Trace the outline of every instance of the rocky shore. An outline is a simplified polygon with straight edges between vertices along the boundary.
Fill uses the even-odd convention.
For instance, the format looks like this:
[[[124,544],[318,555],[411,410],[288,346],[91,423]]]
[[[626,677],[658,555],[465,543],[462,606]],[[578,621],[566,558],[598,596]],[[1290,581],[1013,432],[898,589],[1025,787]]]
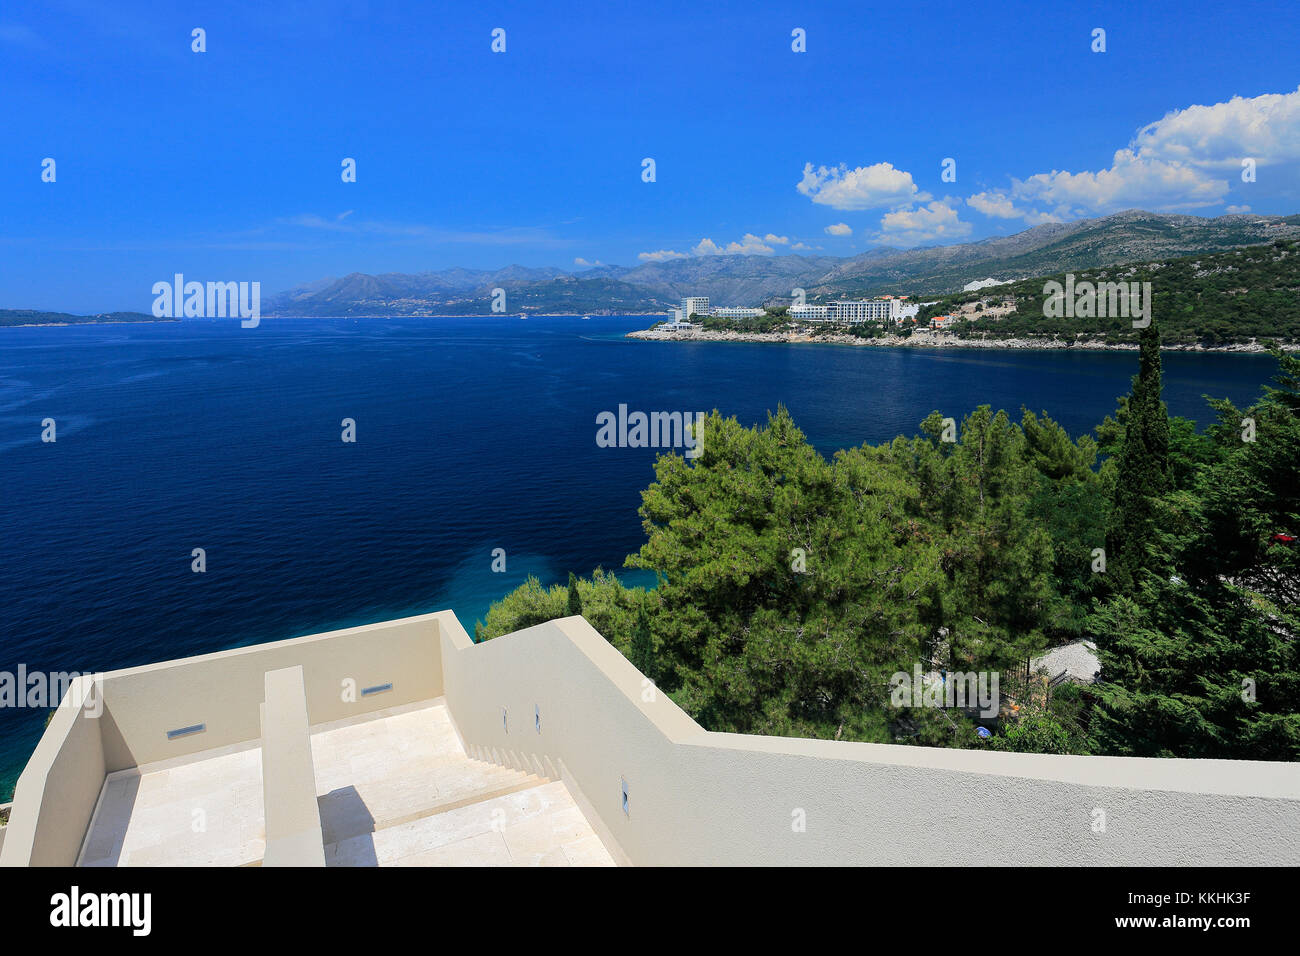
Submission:
[[[997,338],[959,338],[953,333],[919,330],[906,337],[861,338],[846,334],[809,335],[789,332],[751,333],[699,329],[681,330],[650,329],[629,332],[626,337],[652,341],[687,341],[748,342],[774,344],[828,344],[884,348],[970,348],[1039,350],[1137,351],[1137,343],[1108,343],[1101,339],[1078,338],[1073,341],[1062,341],[1049,337]],[[1208,347],[1198,344],[1170,344],[1163,347],[1167,351],[1245,353],[1265,353],[1266,347],[1253,339],[1247,343]]]

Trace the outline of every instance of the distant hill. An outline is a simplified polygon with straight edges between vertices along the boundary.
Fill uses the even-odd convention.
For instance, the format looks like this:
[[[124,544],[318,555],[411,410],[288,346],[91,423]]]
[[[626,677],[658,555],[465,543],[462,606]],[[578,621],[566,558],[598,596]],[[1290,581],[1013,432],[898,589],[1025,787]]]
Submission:
[[[150,314],[134,312],[116,312],[85,316],[64,313],[29,310],[0,310],[0,327],[54,325],[178,321],[177,319],[159,319]]]
[[[658,312],[668,308],[668,300],[653,294],[642,287],[611,278],[585,278],[555,270],[541,278],[527,277],[526,272],[543,272],[514,266],[494,272],[457,269],[414,274],[389,273],[376,276],[354,273],[318,289],[297,289],[270,299],[262,311],[267,316],[430,315],[469,315],[490,313],[493,288],[505,288],[507,312],[591,313],[599,311],[617,313]]]
[[[1300,238],[1300,216],[1231,215],[1214,218],[1159,214],[1133,210],[1095,219],[1037,226],[1015,235],[962,244],[907,250],[880,248],[855,257],[745,255],[689,257],[628,267],[606,265],[580,272],[512,266],[497,271],[456,269],[414,274],[350,275],[328,282],[318,281],[269,299],[263,314],[321,316],[363,315],[488,314],[493,288],[505,288],[507,312],[606,313],[662,312],[687,295],[707,295],[716,305],[749,306],[787,301],[794,287],[804,288],[812,301],[889,293],[936,296],[957,292],[968,282],[989,278],[1012,280],[1136,261],[1217,252],[1279,239]]]

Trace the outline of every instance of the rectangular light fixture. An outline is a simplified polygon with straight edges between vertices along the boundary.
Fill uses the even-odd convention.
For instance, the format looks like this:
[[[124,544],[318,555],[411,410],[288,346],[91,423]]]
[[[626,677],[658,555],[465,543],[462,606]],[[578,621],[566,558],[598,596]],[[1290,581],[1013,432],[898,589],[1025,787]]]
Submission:
[[[167,739],[171,740],[205,731],[207,726],[202,723],[166,731]]]

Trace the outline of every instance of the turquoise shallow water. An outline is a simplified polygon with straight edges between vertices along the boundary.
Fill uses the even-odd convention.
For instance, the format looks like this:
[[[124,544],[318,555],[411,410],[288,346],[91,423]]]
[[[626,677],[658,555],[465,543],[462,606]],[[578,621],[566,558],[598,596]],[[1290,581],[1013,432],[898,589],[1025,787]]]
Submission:
[[[644,318],[267,320],[251,331],[232,321],[0,330],[0,671],[110,669],[451,607],[470,630],[493,600],[534,574],[549,584],[600,565],[614,570],[642,543],[638,493],[653,479],[654,450],[597,448],[595,418],[600,411],[720,410],[753,424],[783,402],[821,452],[909,433],[934,408],[959,418],[978,404],[1045,410],[1077,436],[1112,412],[1136,367],[1136,354],[884,349],[708,343],[645,343],[622,338]],[[1173,413],[1206,419],[1203,392],[1247,404],[1274,370],[1272,359],[1252,356],[1168,354],[1165,395]],[[44,711],[0,709],[0,800],[6,798],[43,725]],[[57,443],[40,442],[41,419],[57,421]],[[357,443],[340,441],[342,419],[356,420]],[[206,549],[207,573],[189,570],[195,547]],[[507,573],[490,570],[495,547],[506,551]],[[648,583],[648,574],[629,573],[629,583]]]

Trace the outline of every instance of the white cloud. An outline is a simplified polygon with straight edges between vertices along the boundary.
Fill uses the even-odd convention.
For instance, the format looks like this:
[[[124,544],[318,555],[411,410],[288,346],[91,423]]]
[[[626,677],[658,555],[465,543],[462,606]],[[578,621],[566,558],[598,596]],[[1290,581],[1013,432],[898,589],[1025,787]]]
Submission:
[[[794,250],[806,250],[812,248],[806,244],[802,242],[796,242],[791,248]]]
[[[1193,166],[1143,157],[1127,148],[1116,152],[1111,167],[1095,172],[1071,173],[1063,170],[1037,174],[1023,181],[1013,181],[1012,197],[1050,206],[1053,212],[1080,215],[1138,207],[1169,211],[1198,209],[1219,204],[1230,188],[1227,182]]]
[[[834,236],[846,236],[851,235],[852,231],[851,227],[844,223],[838,223],[827,226],[824,231],[829,235]]]
[[[906,246],[914,245],[938,239],[955,239],[968,236],[972,228],[970,223],[960,221],[956,210],[945,201],[934,201],[925,206],[912,210],[900,210],[888,213],[882,218],[881,225],[882,229],[881,240]]]
[[[314,229],[341,230],[348,228],[340,224],[343,217],[338,217],[334,220],[330,220],[316,214],[302,214],[278,219],[275,224],[296,226]]]
[[[979,212],[992,218],[1013,219],[1023,219],[1032,226],[1045,222],[1053,222],[1062,221],[1055,215],[1015,206],[1009,197],[996,191],[988,191],[969,196],[965,202]]]
[[[929,200],[931,195],[919,191],[910,173],[893,167],[890,163],[883,162],[867,167],[858,167],[850,170],[844,163],[837,167],[813,167],[812,163],[806,163],[801,181],[795,187],[815,203],[827,205],[839,210],[861,210],[903,206]]]
[[[1141,129],[1132,144],[1143,157],[1227,171],[1240,169],[1242,158],[1254,158],[1258,167],[1300,160],[1300,90],[1285,94],[1266,94],[1251,98],[1235,96],[1227,102],[1209,106],[1197,105],[1175,111]]]
[[[984,215],[995,218],[1012,219],[1020,218],[1025,214],[1024,210],[1015,207],[1009,197],[997,192],[989,191],[975,194],[966,199],[966,203]]]
[[[967,200],[974,209],[994,218],[1021,218],[1030,223],[1107,213],[1133,207],[1165,211],[1192,211],[1222,204],[1234,185],[1243,159],[1252,158],[1258,168],[1300,161],[1300,91],[1283,94],[1267,94],[1251,98],[1234,97],[1227,102],[1172,111],[1159,120],[1141,128],[1127,146],[1116,151],[1109,167],[1096,171],[1073,172],[1058,170],[1013,180],[1011,188],[978,193]]]
[[[574,264],[580,267],[593,267],[602,265],[601,260],[589,261],[582,257],[575,257]]]
[[[775,250],[756,235],[748,233],[743,236],[741,242],[730,242],[724,247],[717,244],[710,238],[703,238],[691,251],[698,256],[748,254],[770,254]]]
[[[40,36],[25,26],[14,23],[0,24],[0,42],[11,43],[43,51],[48,50],[49,46]]]
[[[639,253],[640,261],[649,262],[667,261],[671,259],[723,255],[772,255],[775,251],[774,246],[787,246],[795,251],[810,248],[801,242],[791,243],[790,237],[769,233],[761,237],[752,233],[747,233],[738,241],[732,241],[721,244],[708,237],[704,237],[687,253],[668,250]]]
[[[1240,214],[1249,213],[1252,208],[1248,205],[1230,205],[1225,208],[1224,212],[1227,214]]]
[[[571,246],[576,240],[562,239],[551,235],[548,230],[534,227],[513,227],[491,232],[484,231],[472,232],[442,229],[419,223],[360,220],[352,219],[352,209],[330,219],[313,213],[276,218],[270,221],[268,226],[259,227],[254,233],[285,227],[343,233],[374,235],[396,242],[451,242],[493,245],[522,245],[527,244],[560,247]]]

